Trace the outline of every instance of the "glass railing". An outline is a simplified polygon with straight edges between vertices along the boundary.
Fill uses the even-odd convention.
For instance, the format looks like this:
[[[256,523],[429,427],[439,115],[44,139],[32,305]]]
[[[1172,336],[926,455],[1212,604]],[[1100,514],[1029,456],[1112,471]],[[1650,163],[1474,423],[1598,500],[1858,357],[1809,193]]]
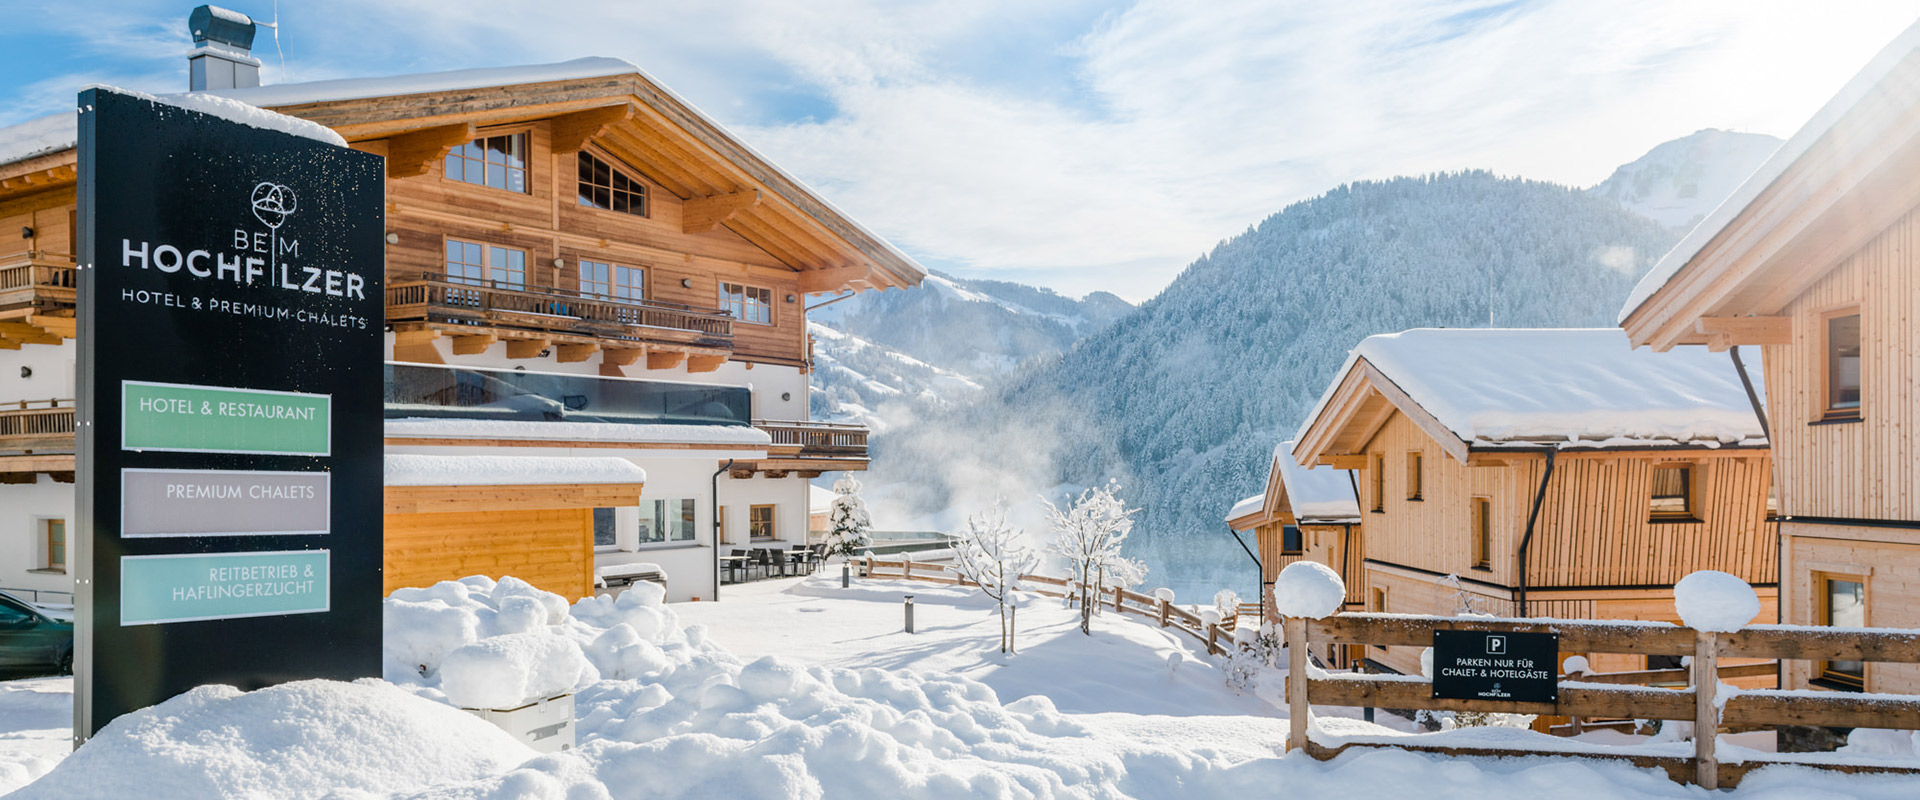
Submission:
[[[388,363],[385,368],[385,418],[427,418],[649,424],[750,425],[751,391],[744,387],[636,380],[491,369]]]

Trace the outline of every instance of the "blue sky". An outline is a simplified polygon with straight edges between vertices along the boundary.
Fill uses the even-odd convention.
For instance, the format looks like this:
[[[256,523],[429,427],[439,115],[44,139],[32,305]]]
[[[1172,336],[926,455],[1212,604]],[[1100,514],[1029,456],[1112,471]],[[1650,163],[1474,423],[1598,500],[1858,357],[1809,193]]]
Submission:
[[[884,2],[877,0],[716,0],[707,3],[366,0],[322,2],[281,2],[280,53],[268,31],[255,43],[269,83],[618,56],[633,61],[923,262],[956,273],[1044,284],[1074,295],[1101,288],[1137,300],[1151,296],[1197,255],[1289,204],[1350,180],[1471,168],[1587,186],[1659,143],[1709,126],[1788,136],[1886,41],[1920,18],[1920,0],[1814,3],[1641,0],[1353,0],[1341,3],[1223,0]],[[157,92],[185,89],[186,16],[194,2],[108,0],[81,4],[10,4],[0,43],[0,125],[63,109],[80,85],[98,82]],[[266,20],[276,16],[273,0],[234,0],[228,6]]]

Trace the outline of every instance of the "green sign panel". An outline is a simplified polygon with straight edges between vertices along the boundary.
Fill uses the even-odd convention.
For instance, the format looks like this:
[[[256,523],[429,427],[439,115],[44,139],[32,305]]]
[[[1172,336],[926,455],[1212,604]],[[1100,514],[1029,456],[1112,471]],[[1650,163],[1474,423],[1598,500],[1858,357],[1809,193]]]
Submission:
[[[239,553],[126,556],[121,559],[121,625],[125,626],[326,612],[330,607],[330,554],[328,549]]]
[[[122,381],[122,450],[328,456],[331,448],[331,399],[328,395],[131,381]]]

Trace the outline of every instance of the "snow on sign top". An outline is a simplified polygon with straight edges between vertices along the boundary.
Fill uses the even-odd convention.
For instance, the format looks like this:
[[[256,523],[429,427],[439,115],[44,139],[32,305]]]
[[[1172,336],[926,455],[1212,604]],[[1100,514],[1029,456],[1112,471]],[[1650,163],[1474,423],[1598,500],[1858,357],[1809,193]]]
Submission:
[[[115,87],[95,84],[83,88],[100,88],[167,106],[187,109],[258,128],[283,132],[342,147],[346,145],[345,140],[333,130],[317,123],[263,109],[239,100],[204,92],[156,95]],[[77,142],[78,118],[76,113],[64,112],[41,117],[0,129],[0,164],[12,163],[73,148]]]
[[[1352,354],[1369,362],[1428,413],[1463,440],[1478,446],[1559,444],[1563,447],[1605,447],[1670,444],[1761,444],[1764,437],[1744,389],[1728,357],[1697,347],[1679,347],[1664,353],[1633,349],[1621,329],[1418,329],[1366,338]]]
[[[1920,48],[1920,22],[1916,22],[1886,46],[1766,161],[1740,187],[1678,243],[1642,278],[1629,295],[1618,314],[1617,321],[1622,322],[1676,276],[1681,269],[1698,255],[1712,239],[1794,163],[1799,160],[1911,53]]]
[[[1321,466],[1310,469],[1300,466],[1292,456],[1295,442],[1286,440],[1275,449],[1274,461],[1278,466],[1292,512],[1300,523],[1343,523],[1360,521],[1360,511],[1348,471]]]

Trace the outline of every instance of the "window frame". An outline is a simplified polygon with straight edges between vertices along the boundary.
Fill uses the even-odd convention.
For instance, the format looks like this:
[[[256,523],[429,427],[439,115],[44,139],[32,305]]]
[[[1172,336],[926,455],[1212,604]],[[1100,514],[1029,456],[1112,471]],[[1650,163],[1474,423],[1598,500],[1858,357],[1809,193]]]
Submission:
[[[595,535],[594,542],[594,552],[598,553],[617,552],[621,551],[619,540],[620,536],[619,523],[617,509],[610,507],[597,507],[590,510]],[[613,537],[612,543],[603,545],[598,541],[599,517],[603,511],[612,517],[611,526]]]
[[[639,171],[604,153],[586,148],[577,151],[575,176],[576,194],[576,207],[594,211],[613,213],[646,219],[651,218],[652,198],[648,182],[639,176]],[[610,177],[606,186],[590,183],[590,171],[584,162],[589,159],[605,166]],[[613,207],[614,194],[623,192],[630,196],[628,204],[631,209],[633,196],[638,198],[640,211],[623,210]],[[587,188],[602,189],[608,192],[609,204],[604,207],[591,202],[587,195]],[[613,177],[623,180],[632,188],[624,189],[615,187]],[[589,177],[580,174],[583,170],[588,171]]]
[[[1370,453],[1372,505],[1370,509],[1371,513],[1385,513],[1385,498],[1384,453]]]
[[[1424,498],[1424,451],[1414,450],[1406,453],[1407,484],[1406,489],[1406,499],[1411,502],[1422,502]]]
[[[1493,529],[1491,496],[1471,496],[1470,501],[1470,528],[1471,544],[1470,553],[1473,558],[1472,570],[1491,571]]]
[[[779,541],[777,522],[777,510],[775,504],[751,504],[749,508],[748,523],[748,537],[749,543],[761,543]],[[763,524],[768,532],[763,535],[756,532]],[[764,520],[759,518],[763,509],[766,515]]]
[[[1294,556],[1303,555],[1306,549],[1305,533],[1299,525],[1289,525],[1283,524],[1281,528],[1280,554],[1284,556]],[[1292,532],[1294,548],[1287,548],[1288,531]]]
[[[1690,462],[1663,462],[1653,464],[1650,468],[1648,493],[1649,501],[1648,521],[1653,524],[1700,523],[1703,519],[1700,506],[1698,463]],[[1682,470],[1682,508],[1677,511],[1662,511],[1655,505],[1663,497],[1657,494],[1659,483],[1658,476],[1661,471]]]
[[[1870,576],[1850,573],[1817,571],[1811,573],[1816,624],[1825,627],[1833,627],[1831,601],[1832,593],[1830,584],[1834,582],[1854,583],[1860,587],[1861,626],[1870,626]],[[1870,661],[1859,661],[1859,675],[1832,670],[1835,661],[1821,660],[1813,663],[1812,683],[1827,687],[1850,691],[1865,692],[1868,684]]]
[[[1820,412],[1817,421],[1848,421],[1862,419],[1864,414],[1866,374],[1864,352],[1865,339],[1864,316],[1860,307],[1855,305],[1822,312],[1819,333],[1820,338],[1818,379],[1820,383],[1818,398]],[[1834,322],[1848,317],[1858,318],[1856,325],[1855,359],[1858,361],[1855,390],[1859,395],[1851,406],[1835,405],[1835,365],[1832,330]]]
[[[646,302],[650,293],[648,284],[649,270],[641,266],[630,266],[611,260],[602,260],[598,257],[582,256],[575,259],[578,266],[576,277],[576,289],[581,295],[598,299],[613,300],[640,303]],[[604,268],[604,279],[590,278],[589,272]]]
[[[452,147],[441,160],[441,179],[530,197],[534,183],[531,126],[520,127],[476,132],[475,138],[467,143]],[[486,158],[485,142],[495,138],[518,139],[521,146],[520,157],[523,165],[519,167],[522,189],[510,188],[514,168],[503,161],[501,165],[504,186],[496,186],[486,181],[492,162]],[[468,161],[481,164],[481,181],[467,180]],[[478,146],[481,150],[479,159],[469,155],[464,150]],[[461,164],[460,176],[456,178],[450,166],[458,159]]]
[[[776,322],[774,314],[774,291],[769,287],[722,280],[717,282],[717,298],[721,310],[736,321],[751,324],[774,326]],[[754,306],[750,301],[752,292],[764,292],[766,296],[763,306],[766,312],[764,321],[750,318],[746,315]],[[739,290],[740,302],[736,305],[730,297],[729,286]]]
[[[635,526],[637,541],[636,550],[680,548],[698,546],[700,542],[698,524],[698,500],[690,497],[665,497],[648,499],[643,498],[637,508],[639,516]],[[684,538],[669,538],[664,529],[658,540],[648,540],[644,526],[650,521],[658,525],[663,518],[657,513],[650,516],[649,511],[669,510],[659,504],[681,503],[683,515],[689,508],[693,514],[687,519],[688,535]]]
[[[66,517],[35,517],[35,534],[40,551],[36,560],[39,566],[32,571],[41,573],[68,574],[71,566],[72,536]],[[57,525],[60,532],[59,560],[55,562],[54,529]]]
[[[727,512],[728,506],[716,504],[714,525],[717,539],[722,546],[730,546],[734,544],[726,527]]]
[[[528,286],[528,278],[531,272],[529,250],[483,241],[476,241],[449,235],[443,237],[443,248],[442,276],[450,283],[480,288],[524,291]],[[497,271],[514,275],[512,265],[498,265],[494,263],[495,251],[519,254],[518,281],[504,280],[495,277]],[[456,244],[465,247],[478,247],[481,260],[476,264],[464,260],[455,262],[448,249]],[[463,274],[456,275],[451,268],[455,263],[478,268],[481,275],[477,278]]]

